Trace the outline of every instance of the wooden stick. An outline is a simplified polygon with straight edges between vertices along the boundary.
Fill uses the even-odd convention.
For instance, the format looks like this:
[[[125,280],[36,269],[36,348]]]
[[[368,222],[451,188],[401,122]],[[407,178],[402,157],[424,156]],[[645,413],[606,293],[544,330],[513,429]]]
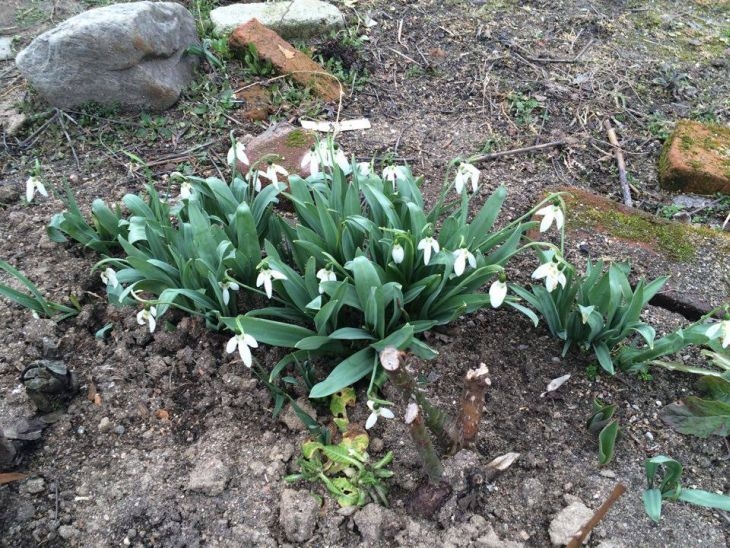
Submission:
[[[514,155],[543,149],[575,144],[577,140],[573,138],[567,138],[561,140],[520,148],[502,151],[481,155],[471,159],[472,163],[487,161],[506,156]]]
[[[608,498],[599,508],[595,513],[579,530],[575,535],[573,535],[567,545],[567,548],[579,548],[585,539],[595,526],[600,522],[611,507],[623,494],[626,490],[626,486],[622,483],[618,483],[614,488]]]
[[[624,204],[629,207],[633,207],[633,203],[629,186],[627,176],[623,153],[621,149],[615,132],[607,118],[604,122],[604,126],[607,131],[608,137],[610,142],[613,147],[618,166],[619,174],[619,179],[621,186]]]

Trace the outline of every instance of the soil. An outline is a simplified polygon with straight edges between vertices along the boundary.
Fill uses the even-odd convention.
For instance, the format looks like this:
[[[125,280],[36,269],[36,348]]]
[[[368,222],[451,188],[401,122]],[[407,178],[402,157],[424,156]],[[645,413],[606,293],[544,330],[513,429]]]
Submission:
[[[172,170],[215,176],[224,165],[230,130],[239,136],[262,133],[265,125],[243,119],[244,104],[219,112],[226,82],[250,81],[239,61],[228,61],[228,76],[208,70],[171,110],[148,117],[90,108],[62,113],[50,109],[25,86],[10,60],[0,63],[1,94],[18,93],[30,121],[14,136],[5,135],[0,153],[0,256],[32,278],[50,299],[68,303],[72,294],[83,304],[79,316],[56,324],[11,305],[0,309],[0,427],[34,415],[35,409],[19,383],[20,372],[38,358],[61,359],[78,376],[83,389],[35,442],[25,442],[14,470],[29,477],[0,486],[0,546],[246,546],[287,544],[285,524],[307,492],[294,494],[282,478],[293,469],[305,431],[273,417],[271,396],[243,364],[223,352],[227,336],[205,331],[200,324],[180,316],[167,318],[177,329],[149,332],[135,321],[135,310],[108,307],[98,275],[90,270],[100,257],[77,246],[52,244],[44,233],[50,217],[63,206],[57,196],[23,205],[24,183],[38,159],[48,188],[60,189],[68,182],[85,211],[97,196],[113,202],[142,189],[148,175],[126,153],[141,157],[162,190]],[[425,177],[424,192],[431,199],[438,193],[449,159],[573,137],[570,145],[481,164],[480,193],[486,197],[500,183],[510,192],[501,223],[526,211],[550,186],[570,184],[619,200],[622,193],[602,122],[609,117],[621,140],[637,207],[654,214],[673,199],[657,184],[656,165],[663,138],[676,120],[687,117],[726,125],[730,120],[730,7],[726,2],[601,0],[393,2],[360,0],[343,9],[356,37],[367,32],[369,39],[343,62],[368,73],[367,84],[350,83],[339,118],[369,117],[373,129],[340,134],[343,149],[363,160],[391,156]],[[477,444],[444,462],[456,496],[430,521],[414,516],[407,504],[423,475],[404,425],[380,419],[371,442],[373,457],[395,451],[388,510],[372,506],[345,513],[315,485],[294,485],[321,494],[323,503],[307,515],[317,526],[295,542],[319,546],[389,545],[412,546],[548,546],[548,527],[559,510],[578,500],[595,511],[619,481],[629,489],[593,532],[589,546],[727,546],[730,542],[729,514],[682,503],[666,504],[659,525],[647,518],[641,502],[645,458],[665,454],[685,465],[684,485],[730,494],[730,448],[725,437],[701,439],[676,434],[657,418],[661,407],[694,391],[691,376],[654,369],[650,382],[626,374],[587,376],[588,357],[575,352],[560,358],[561,344],[514,312],[489,308],[427,336],[440,355],[421,366],[434,402],[448,407],[458,400],[464,372],[484,361],[490,368],[491,383]],[[1,32],[14,34],[16,51],[44,29],[100,1],[13,0],[0,8]],[[599,468],[596,439],[584,428],[595,398],[615,404],[622,431],[612,463]],[[337,110],[300,94],[289,84],[258,77],[271,89],[276,119],[334,118]],[[487,486],[464,480],[507,451],[521,453],[515,464]],[[650,306],[644,317],[662,334],[687,323],[685,317]],[[526,282],[537,261],[528,256],[510,264],[510,277]],[[717,229],[728,211],[710,206],[693,218]],[[717,306],[728,292],[698,285],[696,297]],[[572,378],[558,390],[541,398],[548,381],[569,372]],[[368,414],[361,389],[351,420],[364,422]],[[275,352],[261,348],[256,355],[265,364],[274,362]],[[617,247],[606,250],[618,259],[632,259]],[[699,364],[699,356],[687,351],[686,363]],[[114,327],[102,338],[94,334],[109,323]],[[332,53],[331,36],[320,41]],[[604,240],[584,244],[606,249]],[[368,16],[379,24],[366,30]]]

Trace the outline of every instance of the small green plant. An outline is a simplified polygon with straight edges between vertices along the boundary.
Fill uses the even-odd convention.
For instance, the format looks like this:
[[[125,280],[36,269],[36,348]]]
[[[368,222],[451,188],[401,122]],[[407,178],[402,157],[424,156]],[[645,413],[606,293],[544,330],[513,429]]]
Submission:
[[[384,480],[392,476],[393,472],[387,469],[393,458],[393,453],[389,452],[376,463],[371,463],[366,451],[369,443],[368,435],[364,433],[346,432],[338,444],[325,444],[318,441],[305,442],[302,447],[302,456],[296,461],[301,471],[286,477],[285,481],[292,483],[298,481],[321,482],[342,507],[355,506],[363,506],[371,501],[388,506],[387,489]]]
[[[662,206],[659,212],[660,216],[668,219],[672,219],[675,215],[681,211],[684,211],[684,207],[672,204],[670,205]]]
[[[14,278],[31,293],[28,294],[13,288],[6,284],[0,283],[0,295],[17,304],[32,311],[35,316],[53,319],[58,322],[78,314],[80,309],[77,302],[73,308],[62,304],[47,300],[41,293],[37,286],[18,270],[5,261],[0,259],[0,269]]]
[[[647,118],[647,129],[652,136],[662,142],[669,138],[673,129],[674,124],[669,120],[660,114],[650,114]]]
[[[595,264],[588,261],[585,275],[576,275],[572,266],[564,262],[554,251],[542,253],[542,264],[532,277],[545,273],[547,287],[533,285],[530,291],[518,286],[511,286],[514,292],[525,300],[541,314],[553,336],[564,341],[563,356],[574,343],[584,350],[592,350],[602,368],[609,373],[614,374],[614,351],[632,334],[639,333],[652,348],[655,335],[654,329],[640,320],[642,310],[668,279],[663,277],[648,283],[641,279],[633,290],[628,279],[629,265],[612,264],[604,273],[602,261]]]
[[[619,432],[619,425],[617,420],[612,418],[616,409],[616,405],[603,404],[599,399],[594,399],[593,404],[593,411],[591,416],[587,422],[587,427],[590,432],[598,435],[599,445],[599,464],[602,466],[607,464],[613,459],[615,443]]]
[[[249,76],[256,76],[267,77],[274,74],[273,66],[270,61],[262,59],[259,55],[254,43],[248,43],[242,54],[242,59],[244,67],[244,73]]]
[[[515,117],[518,124],[526,126],[531,126],[537,122],[539,116],[546,116],[547,112],[539,101],[535,98],[519,93],[515,92],[508,95],[507,100],[509,104],[510,111]]]
[[[647,460],[645,464],[646,470],[648,487],[643,494],[643,501],[645,510],[651,519],[658,523],[661,518],[662,506],[663,501],[680,501],[730,512],[730,496],[697,489],[689,489],[681,487],[680,482],[684,467],[677,461],[665,456],[658,456]],[[661,467],[665,470],[661,482],[656,478]]]
[[[163,140],[168,140],[172,138],[173,133],[169,127],[170,122],[165,116],[152,116],[147,113],[140,114],[140,127],[136,132],[136,136],[141,139],[151,142]]]

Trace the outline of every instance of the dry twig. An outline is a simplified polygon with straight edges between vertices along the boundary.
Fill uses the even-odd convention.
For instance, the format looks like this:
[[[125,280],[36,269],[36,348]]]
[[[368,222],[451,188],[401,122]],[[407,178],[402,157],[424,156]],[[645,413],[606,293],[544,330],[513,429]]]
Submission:
[[[567,548],[579,548],[585,539],[595,526],[600,522],[611,507],[623,494],[626,490],[626,486],[622,483],[618,483],[609,496],[590,519],[588,520],[570,540],[567,545]]]
[[[484,154],[471,159],[472,163],[487,161],[506,156],[514,155],[533,151],[562,146],[576,144],[577,139],[570,137],[564,139],[536,145],[491,153]]]
[[[607,132],[609,140],[613,148],[618,166],[619,174],[619,179],[622,191],[624,204],[629,207],[634,207],[628,182],[624,158],[623,153],[620,147],[615,131],[611,125],[610,121],[606,119],[603,124]]]

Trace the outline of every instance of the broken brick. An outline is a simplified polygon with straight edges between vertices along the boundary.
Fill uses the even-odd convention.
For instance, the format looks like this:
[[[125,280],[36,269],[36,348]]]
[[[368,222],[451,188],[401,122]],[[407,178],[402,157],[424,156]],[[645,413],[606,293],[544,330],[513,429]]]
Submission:
[[[342,89],[338,79],[325,70],[322,66],[284,40],[275,32],[264,26],[255,18],[235,29],[229,38],[229,46],[234,49],[244,49],[250,44],[254,45],[259,56],[273,65],[279,73],[288,75],[297,82],[312,89],[319,96],[327,101],[335,101],[339,100]]]
[[[730,129],[718,125],[704,124],[688,120],[678,121],[675,131],[665,144],[659,160],[659,182],[664,189],[701,194],[710,194],[719,193],[730,194]]]

